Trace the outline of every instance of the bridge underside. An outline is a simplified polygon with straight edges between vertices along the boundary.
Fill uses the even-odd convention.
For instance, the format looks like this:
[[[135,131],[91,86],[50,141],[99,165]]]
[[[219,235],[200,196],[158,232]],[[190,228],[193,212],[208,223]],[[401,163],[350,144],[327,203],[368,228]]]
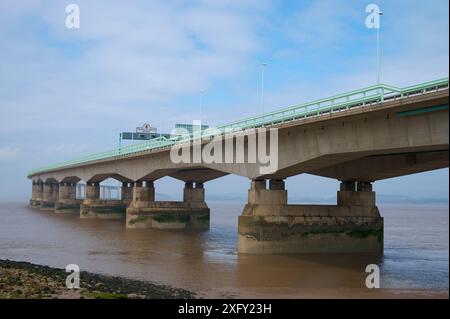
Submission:
[[[327,177],[343,181],[364,181],[371,182],[396,177],[439,169],[448,167],[449,163],[449,150],[437,150],[435,151],[421,151],[402,153],[373,155],[342,163],[318,170],[309,173],[319,176]]]

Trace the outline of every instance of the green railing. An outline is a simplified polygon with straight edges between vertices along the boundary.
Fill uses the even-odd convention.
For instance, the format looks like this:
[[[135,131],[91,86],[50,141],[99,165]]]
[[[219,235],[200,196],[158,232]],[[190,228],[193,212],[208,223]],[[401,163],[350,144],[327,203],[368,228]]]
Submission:
[[[403,88],[399,88],[383,84],[376,85],[308,103],[296,105],[259,116],[250,117],[213,128],[209,128],[201,131],[170,138],[160,137],[147,141],[130,145],[104,152],[90,155],[78,158],[53,165],[39,168],[28,173],[28,176],[77,165],[102,160],[110,160],[139,153],[143,153],[169,147],[179,143],[187,142],[201,138],[210,138],[214,136],[241,130],[270,126],[310,117],[319,116],[325,113],[331,113],[358,107],[364,107],[370,105],[374,105],[389,100],[406,98],[413,95],[424,94],[449,87],[449,82],[448,78],[437,80]]]

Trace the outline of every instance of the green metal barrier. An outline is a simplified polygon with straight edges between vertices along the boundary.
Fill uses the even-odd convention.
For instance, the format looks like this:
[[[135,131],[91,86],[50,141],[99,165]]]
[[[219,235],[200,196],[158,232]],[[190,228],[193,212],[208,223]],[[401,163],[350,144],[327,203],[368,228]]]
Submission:
[[[313,116],[320,116],[321,114],[341,111],[356,107],[363,107],[380,103],[386,100],[401,99],[414,95],[423,94],[450,87],[448,78],[443,79],[437,80],[403,88],[399,88],[383,84],[376,85],[323,99],[312,102],[296,105],[259,116],[250,117],[213,128],[209,128],[201,131],[171,138],[160,137],[147,141],[130,145],[104,152],[94,154],[78,158],[53,165],[39,168],[28,173],[29,177],[37,174],[96,161],[106,160],[110,160],[142,152],[152,151],[169,147],[178,143],[189,142],[195,139],[202,138],[209,138],[219,134],[223,134],[235,131],[270,126]]]

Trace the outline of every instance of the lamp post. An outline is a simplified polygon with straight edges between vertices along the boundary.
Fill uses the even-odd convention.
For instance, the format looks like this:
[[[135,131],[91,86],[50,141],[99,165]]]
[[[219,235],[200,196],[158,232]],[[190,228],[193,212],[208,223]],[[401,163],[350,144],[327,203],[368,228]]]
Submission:
[[[202,136],[202,117],[203,103],[203,99],[205,92],[203,89],[200,93],[200,122],[199,120],[200,125],[199,129],[200,133],[200,136]]]
[[[381,17],[383,14],[383,12],[379,11],[378,14],[379,15],[378,26],[376,27],[377,31],[377,71],[377,84],[380,84],[380,35],[381,21]]]
[[[264,107],[264,76],[265,68],[267,65],[267,63],[262,63],[261,66],[261,104],[262,114],[263,116],[265,112]]]
[[[203,97],[205,92],[203,89],[200,93],[200,121],[202,120],[202,116],[203,102]]]
[[[381,21],[381,17],[383,13],[380,8],[377,4],[371,3],[366,6],[366,11],[369,15],[366,18],[365,24],[367,28],[371,29],[376,28],[376,83],[380,85],[380,35]]]

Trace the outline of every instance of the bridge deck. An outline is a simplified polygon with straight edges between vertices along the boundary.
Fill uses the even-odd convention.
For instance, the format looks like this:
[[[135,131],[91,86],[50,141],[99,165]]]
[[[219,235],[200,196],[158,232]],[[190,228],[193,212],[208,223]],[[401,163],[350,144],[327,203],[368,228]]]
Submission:
[[[372,86],[323,99],[290,107],[258,116],[244,119],[213,128],[171,138],[159,137],[151,140],[104,152],[94,154],[37,169],[28,173],[29,178],[36,174],[59,170],[63,168],[74,167],[94,162],[106,160],[112,160],[148,152],[169,148],[177,143],[184,143],[201,138],[210,138],[217,135],[243,130],[285,124],[304,119],[319,118],[323,116],[353,109],[371,108],[385,102],[402,100],[425,95],[449,89],[449,79],[445,79],[433,81],[403,88],[399,88],[383,84]]]

